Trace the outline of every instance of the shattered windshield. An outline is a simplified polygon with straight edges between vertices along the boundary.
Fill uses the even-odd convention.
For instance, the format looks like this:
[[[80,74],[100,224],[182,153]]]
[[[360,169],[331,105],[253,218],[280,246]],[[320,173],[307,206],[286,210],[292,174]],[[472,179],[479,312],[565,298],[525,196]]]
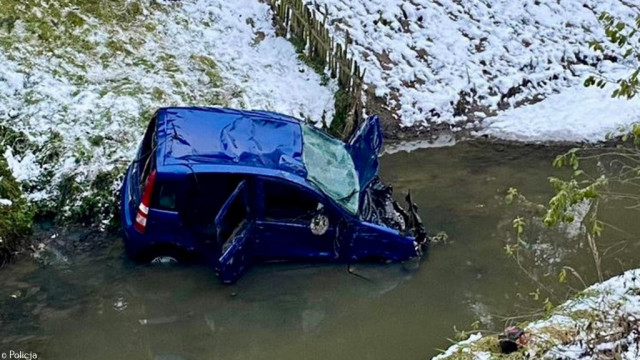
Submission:
[[[303,160],[307,170],[307,179],[318,187],[322,192],[330,197],[350,213],[354,214],[358,213],[359,194],[360,190],[358,176],[352,158],[341,141],[330,137],[309,125],[302,124],[303,144]]]

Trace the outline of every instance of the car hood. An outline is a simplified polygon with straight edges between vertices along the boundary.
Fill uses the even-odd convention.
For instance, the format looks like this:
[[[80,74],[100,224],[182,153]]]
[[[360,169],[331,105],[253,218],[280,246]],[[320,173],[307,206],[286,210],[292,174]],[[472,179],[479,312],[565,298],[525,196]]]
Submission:
[[[379,165],[378,158],[380,152],[382,148],[382,133],[380,125],[380,120],[378,116],[369,116],[358,128],[346,144],[346,148],[351,156],[357,172],[361,191],[364,191],[368,184],[377,177]]]

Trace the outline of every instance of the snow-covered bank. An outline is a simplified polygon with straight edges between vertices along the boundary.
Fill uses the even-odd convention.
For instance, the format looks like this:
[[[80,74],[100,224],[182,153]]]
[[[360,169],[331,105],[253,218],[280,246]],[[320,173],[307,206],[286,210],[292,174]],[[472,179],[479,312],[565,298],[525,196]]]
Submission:
[[[603,88],[577,86],[549,96],[541,102],[512,109],[501,112],[496,116],[485,120],[483,124],[484,129],[478,132],[479,135],[487,135],[501,139],[525,142],[593,142],[604,141],[608,133],[617,133],[619,129],[625,129],[633,123],[640,121],[640,101],[610,97],[616,86],[610,84]]]
[[[548,318],[530,324],[524,329],[530,338],[527,346],[523,351],[523,358],[538,359],[618,359],[631,360],[640,358],[640,269],[628,271],[621,275],[590,287],[581,293],[577,297],[554,310]],[[432,360],[463,359],[483,360],[493,358],[497,355],[491,347],[496,344],[497,340],[477,334],[466,341],[456,344]]]
[[[599,13],[606,11],[626,22],[633,23],[640,10],[638,3],[621,0],[549,1],[526,0],[521,1],[487,0],[483,1],[431,0],[314,0],[320,19],[327,13],[330,29],[336,38],[345,39],[347,31],[352,42],[349,48],[355,59],[367,70],[365,80],[385,102],[403,126],[428,126],[435,123],[461,124],[469,120],[478,120],[483,128],[484,117],[535,99],[548,98],[539,105],[501,113],[491,124],[488,134],[523,141],[541,140],[596,141],[619,125],[639,120],[634,105],[620,105],[622,101],[608,99],[609,91],[603,94],[581,88],[586,75],[596,73],[611,77],[623,67],[637,66],[636,60],[622,61],[622,51],[606,42],[603,26],[597,20]],[[618,60],[617,66],[587,46],[592,39],[603,42],[608,59]],[[573,121],[588,114],[586,125]]]
[[[56,185],[71,175],[79,183],[90,181],[99,173],[122,167],[130,161],[151,113],[158,107],[173,105],[222,106],[271,110],[315,121],[332,119],[334,84],[323,85],[320,76],[299,60],[293,46],[283,38],[276,37],[271,22],[271,13],[267,4],[254,0],[220,1],[192,0],[179,1],[123,0],[104,2],[34,0],[20,1],[0,0],[0,127],[0,154],[5,156],[15,177],[27,184],[31,200],[48,199],[56,196]]]

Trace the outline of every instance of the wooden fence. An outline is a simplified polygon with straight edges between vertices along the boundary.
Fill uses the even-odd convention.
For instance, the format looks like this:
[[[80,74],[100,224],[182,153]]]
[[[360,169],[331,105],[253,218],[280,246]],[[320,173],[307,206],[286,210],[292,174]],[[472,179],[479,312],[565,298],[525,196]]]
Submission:
[[[323,20],[318,20],[317,10],[305,5],[304,0],[269,0],[270,5],[275,15],[276,26],[283,35],[305,43],[304,55],[312,61],[322,66],[325,71],[328,67],[331,78],[337,79],[338,84],[348,100],[347,115],[345,121],[344,128],[339,130],[343,139],[348,138],[352,132],[362,120],[362,101],[363,81],[365,73],[353,58],[348,55],[348,46],[352,42],[347,31],[344,45],[333,40],[327,28],[327,20],[328,10],[325,5]]]

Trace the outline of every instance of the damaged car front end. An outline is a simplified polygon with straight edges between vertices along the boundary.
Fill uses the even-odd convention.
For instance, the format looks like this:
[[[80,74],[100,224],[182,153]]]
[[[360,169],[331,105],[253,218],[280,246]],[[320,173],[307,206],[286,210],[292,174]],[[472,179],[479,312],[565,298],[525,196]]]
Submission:
[[[401,236],[414,239],[414,246],[418,255],[422,255],[423,248],[427,245],[428,237],[425,228],[419,215],[417,206],[412,200],[410,192],[405,197],[408,210],[406,210],[392,197],[393,191],[392,186],[383,184],[381,180],[377,177],[363,190],[363,198],[360,213],[362,219],[371,223],[380,225],[392,229],[397,230]]]
[[[424,225],[418,213],[418,208],[412,199],[409,191],[406,196],[407,208],[403,208],[393,197],[393,189],[391,185],[384,184],[378,175],[379,166],[378,157],[382,148],[382,135],[378,116],[372,116],[361,125],[346,145],[347,149],[351,154],[358,172],[361,186],[361,197],[359,209],[359,217],[364,224],[371,224],[376,226],[366,226],[359,227],[360,235],[365,238],[377,237],[375,232],[384,232],[387,239],[397,237],[397,242],[404,245],[401,252],[396,246],[393,250],[386,252],[381,258],[386,259],[401,260],[422,256],[429,239]],[[368,258],[372,250],[364,248],[359,254],[358,258]],[[405,245],[409,242],[413,245],[412,249]],[[376,231],[371,231],[373,227]],[[385,240],[380,240],[385,244]]]

